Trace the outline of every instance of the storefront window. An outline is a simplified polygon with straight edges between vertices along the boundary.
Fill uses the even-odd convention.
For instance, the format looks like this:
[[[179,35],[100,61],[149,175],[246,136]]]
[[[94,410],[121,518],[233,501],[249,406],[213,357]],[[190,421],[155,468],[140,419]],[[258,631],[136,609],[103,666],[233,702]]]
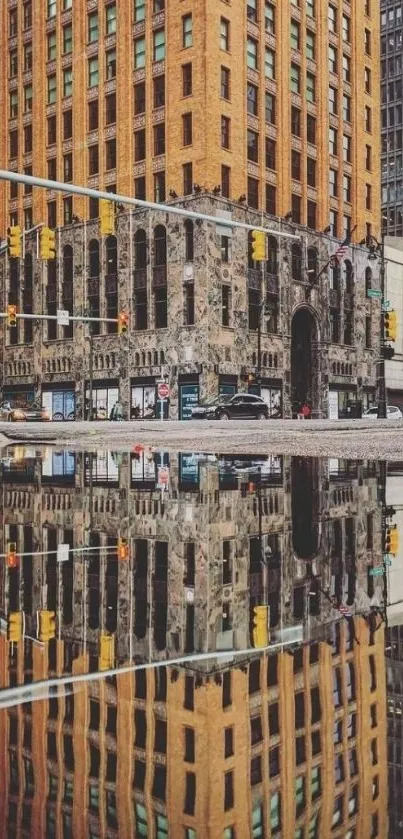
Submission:
[[[269,411],[269,417],[275,418],[282,416],[282,394],[280,388],[272,387],[261,386],[260,391],[260,395],[264,400],[268,407]]]
[[[42,403],[49,411],[52,420],[73,420],[75,417],[75,395],[73,390],[47,391],[44,390],[42,396]]]
[[[103,419],[107,420],[110,416],[113,407],[118,400],[119,396],[119,392],[118,387],[98,387],[94,386],[92,396],[93,418],[99,420]],[[89,406],[89,390],[87,386],[86,393],[86,404],[85,417],[88,418]]]
[[[138,385],[132,387],[131,396],[131,419],[144,418],[154,418],[156,409],[156,388],[154,383],[150,384]]]

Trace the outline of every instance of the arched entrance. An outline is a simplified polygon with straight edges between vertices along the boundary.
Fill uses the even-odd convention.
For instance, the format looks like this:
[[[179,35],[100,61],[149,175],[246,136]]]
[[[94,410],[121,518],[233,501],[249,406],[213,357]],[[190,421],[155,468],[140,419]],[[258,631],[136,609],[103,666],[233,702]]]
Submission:
[[[292,320],[291,341],[291,395],[293,416],[297,413],[298,407],[306,401],[314,412],[318,408],[317,360],[314,356],[314,343],[317,339],[317,324],[314,316],[308,308],[303,307],[297,310]]]

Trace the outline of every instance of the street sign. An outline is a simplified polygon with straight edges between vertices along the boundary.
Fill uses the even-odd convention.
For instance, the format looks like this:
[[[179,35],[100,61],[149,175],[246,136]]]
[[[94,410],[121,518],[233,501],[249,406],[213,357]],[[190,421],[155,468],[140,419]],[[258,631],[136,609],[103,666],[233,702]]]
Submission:
[[[170,393],[170,389],[168,384],[164,382],[159,382],[157,390],[159,400],[160,399],[166,399],[169,397]]]
[[[384,301],[382,304],[382,310],[384,311],[388,311],[390,308],[390,301]]]
[[[68,310],[57,310],[57,324],[60,326],[68,326],[69,324],[69,314]]]
[[[384,572],[384,568],[381,566],[373,568],[372,567],[369,571],[369,574],[372,576],[378,576],[383,574]]]
[[[387,557],[384,561],[385,566],[391,566],[392,564],[392,560],[388,558]]]
[[[382,296],[381,291],[374,289],[368,289],[367,292],[367,296],[371,298],[379,298]]]
[[[69,551],[70,547],[69,544],[63,543],[62,543],[57,546],[57,562],[67,562],[69,559]]]

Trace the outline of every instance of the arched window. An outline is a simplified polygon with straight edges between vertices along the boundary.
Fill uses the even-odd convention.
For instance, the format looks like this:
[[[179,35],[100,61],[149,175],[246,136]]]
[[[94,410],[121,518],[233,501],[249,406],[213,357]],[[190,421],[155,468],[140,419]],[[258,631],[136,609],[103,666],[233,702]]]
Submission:
[[[24,284],[25,288],[32,287],[33,279],[33,258],[31,252],[26,252],[24,259]]]
[[[117,275],[117,240],[115,236],[108,236],[105,243],[106,249],[106,275],[108,276]]]
[[[92,239],[89,243],[88,249],[89,265],[89,277],[94,278],[98,278],[100,273],[99,243],[98,239]]]
[[[307,252],[308,274],[308,279],[311,283],[315,281],[318,273],[318,253],[315,247],[310,247]]]
[[[63,249],[63,282],[73,282],[73,249],[71,245],[66,245]]]
[[[193,223],[189,218],[185,222],[185,262],[193,262],[194,256],[194,227]]]
[[[372,269],[368,266],[365,271],[365,288],[367,294],[368,290],[372,288]]]
[[[163,225],[158,225],[154,231],[154,266],[165,266],[167,263],[167,252],[166,229]]]
[[[146,233],[144,229],[139,229],[136,233],[134,237],[134,248],[135,270],[142,270],[146,269],[147,261],[147,250]]]
[[[294,243],[292,246],[292,269],[291,271],[292,279],[299,281],[301,281],[302,277],[302,254],[301,245]]]
[[[278,269],[278,246],[277,241],[274,237],[270,236],[267,239],[267,253],[268,257],[266,265],[267,274],[277,275]]]

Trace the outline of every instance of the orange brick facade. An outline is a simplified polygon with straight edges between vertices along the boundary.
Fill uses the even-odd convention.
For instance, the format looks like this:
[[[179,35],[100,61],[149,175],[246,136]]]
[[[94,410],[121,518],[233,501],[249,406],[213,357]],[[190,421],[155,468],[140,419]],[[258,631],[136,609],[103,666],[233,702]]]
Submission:
[[[7,0],[0,8],[0,166],[100,188],[117,189],[120,193],[161,200],[172,191],[181,196],[196,184],[209,191],[217,187],[235,201],[244,195],[248,204],[280,216],[293,212],[294,221],[324,230],[330,223],[334,234],[341,237],[347,228],[357,225],[355,240],[379,230],[379,0],[290,2],[196,0],[120,0],[117,4],[91,0],[53,0]],[[38,190],[26,195],[21,186],[12,198],[9,186],[0,186],[0,232],[3,237],[8,224],[17,222],[27,228],[44,220],[56,227],[70,222],[72,213],[82,218],[98,214],[84,199],[75,198],[72,204]],[[184,114],[191,114],[191,134],[185,137]],[[184,80],[183,65],[191,65],[191,87]]]

